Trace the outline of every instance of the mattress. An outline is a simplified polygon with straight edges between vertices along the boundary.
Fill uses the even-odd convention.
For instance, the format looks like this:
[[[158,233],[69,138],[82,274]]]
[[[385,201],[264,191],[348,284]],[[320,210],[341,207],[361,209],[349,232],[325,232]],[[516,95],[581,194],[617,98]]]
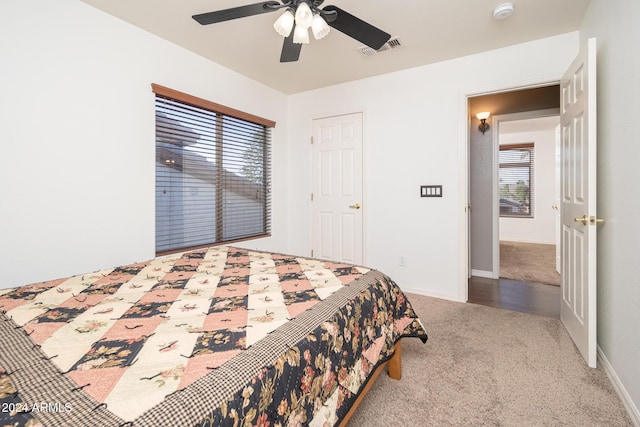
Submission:
[[[398,339],[409,336],[427,340],[426,331],[400,288],[386,274],[360,266],[225,246],[219,246],[153,259],[148,261],[0,291],[0,425],[178,426],[183,425],[333,425],[342,421],[373,371],[392,356]]]

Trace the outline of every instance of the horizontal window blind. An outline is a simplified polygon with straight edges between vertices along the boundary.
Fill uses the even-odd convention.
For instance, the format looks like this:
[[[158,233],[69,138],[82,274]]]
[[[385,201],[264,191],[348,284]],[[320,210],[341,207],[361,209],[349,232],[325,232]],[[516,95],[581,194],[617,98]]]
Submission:
[[[167,96],[155,90],[156,94],[156,250],[159,254],[265,236],[270,233],[271,204],[270,199],[270,127],[266,124],[257,123],[241,118],[188,103],[176,98],[175,93]]]
[[[534,143],[524,143],[526,144],[501,145],[499,151],[499,194],[500,216],[507,217],[533,217],[534,195],[533,186],[534,168],[535,164],[534,159]]]

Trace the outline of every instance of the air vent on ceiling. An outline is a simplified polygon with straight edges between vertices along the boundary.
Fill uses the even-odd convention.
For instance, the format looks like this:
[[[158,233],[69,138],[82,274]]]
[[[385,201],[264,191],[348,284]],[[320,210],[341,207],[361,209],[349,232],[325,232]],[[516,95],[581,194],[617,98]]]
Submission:
[[[387,41],[380,49],[376,50],[370,47],[366,46],[359,47],[358,50],[360,53],[366,56],[372,56],[378,53],[388,50],[395,49],[399,48],[403,46],[399,38],[397,37],[393,37]]]

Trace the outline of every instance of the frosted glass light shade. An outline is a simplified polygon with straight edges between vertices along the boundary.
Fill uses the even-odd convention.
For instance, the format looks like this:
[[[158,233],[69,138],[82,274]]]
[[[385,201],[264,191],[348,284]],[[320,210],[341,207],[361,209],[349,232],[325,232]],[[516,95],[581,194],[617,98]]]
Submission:
[[[289,36],[293,27],[294,21],[294,17],[293,13],[289,10],[287,10],[276,20],[274,24],[274,28],[281,36],[285,37]]]
[[[490,112],[480,112],[479,114],[478,112],[476,116],[478,120],[485,120],[490,116]]]
[[[309,39],[308,28],[302,27],[303,26],[296,25],[294,32],[293,42],[299,44],[307,44],[309,43]]]
[[[329,26],[323,18],[319,14],[315,14],[313,18],[312,24],[311,28],[314,35],[315,39],[319,40],[323,38],[329,34],[330,30]]]
[[[296,11],[295,18],[295,22],[297,27],[302,27],[307,30],[311,25],[313,20],[313,15],[311,10],[309,6],[306,2],[301,2],[298,6]]]

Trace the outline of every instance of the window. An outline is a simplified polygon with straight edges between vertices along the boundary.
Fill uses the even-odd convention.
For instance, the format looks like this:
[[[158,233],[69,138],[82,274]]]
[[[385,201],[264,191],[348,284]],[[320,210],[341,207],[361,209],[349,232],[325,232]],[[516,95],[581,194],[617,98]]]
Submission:
[[[270,130],[276,123],[154,84],[152,88],[156,96],[155,110],[156,124],[156,252],[160,254],[179,251],[191,248],[267,236],[270,232]]]
[[[534,143],[526,143],[528,144],[506,145],[501,145],[499,151],[499,194],[500,216],[505,217],[533,217],[533,181],[534,159]]]

